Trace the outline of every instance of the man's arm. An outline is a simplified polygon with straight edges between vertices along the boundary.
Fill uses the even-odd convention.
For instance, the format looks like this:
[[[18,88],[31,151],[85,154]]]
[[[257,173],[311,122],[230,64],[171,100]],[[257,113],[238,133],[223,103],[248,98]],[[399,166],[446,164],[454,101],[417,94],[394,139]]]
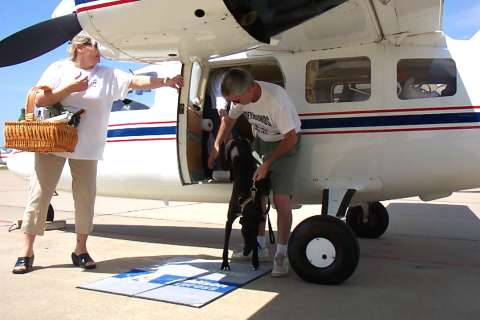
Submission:
[[[214,162],[218,155],[221,143],[223,142],[223,137],[229,135],[232,129],[235,124],[237,119],[231,119],[228,115],[223,118],[223,119],[220,126],[214,145],[210,153],[208,161],[208,166],[212,169],[214,165]]]
[[[166,86],[174,88],[181,88],[183,85],[183,76],[178,75],[171,79],[167,78],[163,78],[153,77],[138,75],[134,75],[130,84],[128,88],[135,89],[153,89],[162,87]]]
[[[297,136],[294,128],[284,135],[283,139],[276,148],[269,156],[260,166],[257,170],[254,175],[254,180],[259,180],[265,178],[272,163],[280,158],[291,150],[292,150],[297,142]]]

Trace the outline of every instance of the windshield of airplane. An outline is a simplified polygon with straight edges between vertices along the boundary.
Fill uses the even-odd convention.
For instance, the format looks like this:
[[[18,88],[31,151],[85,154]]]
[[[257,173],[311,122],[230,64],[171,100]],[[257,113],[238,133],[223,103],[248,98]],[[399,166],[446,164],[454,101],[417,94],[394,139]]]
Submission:
[[[143,110],[150,109],[154,104],[155,94],[155,90],[129,90],[128,94],[126,99],[114,101],[112,105],[112,112],[125,111],[139,110]],[[145,73],[140,73],[139,75],[154,77],[158,76],[156,72],[149,72]]]

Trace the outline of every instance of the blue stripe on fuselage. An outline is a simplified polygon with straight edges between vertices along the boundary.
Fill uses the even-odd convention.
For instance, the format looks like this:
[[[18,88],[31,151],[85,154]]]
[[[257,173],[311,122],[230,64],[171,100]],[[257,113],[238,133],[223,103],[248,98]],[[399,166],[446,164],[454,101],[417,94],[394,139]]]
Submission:
[[[466,123],[476,123],[480,122],[480,115],[475,112],[470,112],[468,113],[454,113],[432,114],[401,115],[397,116],[378,116],[360,117],[309,119],[302,119],[302,129],[325,129],[329,128],[364,127],[394,126],[411,125],[451,124]]]
[[[75,5],[78,5],[86,3],[98,1],[99,0],[75,0]]]
[[[108,130],[107,135],[108,138],[122,137],[135,136],[142,136],[165,135],[176,134],[176,126],[170,126],[168,127],[152,127],[130,128],[120,129]]]
[[[378,116],[356,117],[320,118],[311,119],[305,118],[302,119],[302,129],[326,129],[341,128],[378,127],[418,125],[433,125],[448,124],[471,123],[480,123],[480,114],[475,112],[469,112],[467,113],[453,113],[431,114],[400,115],[394,116]],[[176,126],[167,126],[165,127],[140,127],[108,130],[107,137],[112,138],[137,136],[176,135]]]

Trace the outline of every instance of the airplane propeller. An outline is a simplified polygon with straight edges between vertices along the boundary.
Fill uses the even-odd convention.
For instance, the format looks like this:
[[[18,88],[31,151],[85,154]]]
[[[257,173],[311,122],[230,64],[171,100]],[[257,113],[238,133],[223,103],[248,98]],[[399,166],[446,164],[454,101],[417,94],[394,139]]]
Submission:
[[[58,47],[67,41],[70,40],[82,30],[82,28],[78,21],[76,13],[66,15],[50,19],[39,23],[22,30],[0,41],[0,67],[3,67],[18,64],[33,59]]]

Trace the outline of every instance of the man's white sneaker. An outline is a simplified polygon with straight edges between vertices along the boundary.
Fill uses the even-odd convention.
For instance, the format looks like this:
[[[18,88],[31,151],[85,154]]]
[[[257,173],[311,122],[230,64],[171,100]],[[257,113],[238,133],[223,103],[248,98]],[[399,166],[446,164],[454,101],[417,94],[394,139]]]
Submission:
[[[272,277],[283,277],[288,275],[289,273],[289,263],[287,255],[279,254],[274,257],[273,267],[272,274],[271,272]]]
[[[235,250],[232,255],[231,258],[232,261],[244,261],[251,260],[252,256],[252,252],[250,252],[250,254],[246,256],[243,253],[243,249],[241,250]],[[265,248],[260,248],[258,251],[259,261],[262,262],[266,262],[271,260],[269,252],[267,247],[263,247]]]

